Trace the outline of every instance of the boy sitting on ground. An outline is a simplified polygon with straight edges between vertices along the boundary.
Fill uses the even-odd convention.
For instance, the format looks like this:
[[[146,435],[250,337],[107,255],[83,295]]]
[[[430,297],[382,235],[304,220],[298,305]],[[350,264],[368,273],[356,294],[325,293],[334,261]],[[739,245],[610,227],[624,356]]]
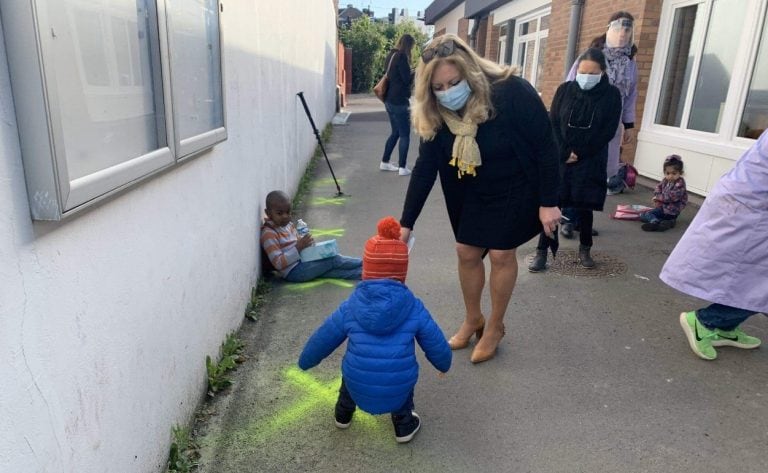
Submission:
[[[362,259],[338,255],[320,260],[301,262],[300,252],[314,243],[311,233],[299,237],[296,227],[291,220],[291,200],[285,192],[276,190],[269,193],[266,198],[265,212],[267,217],[264,222],[261,231],[261,245],[271,264],[282,278],[290,282],[304,282],[319,278],[360,279],[362,274]]]

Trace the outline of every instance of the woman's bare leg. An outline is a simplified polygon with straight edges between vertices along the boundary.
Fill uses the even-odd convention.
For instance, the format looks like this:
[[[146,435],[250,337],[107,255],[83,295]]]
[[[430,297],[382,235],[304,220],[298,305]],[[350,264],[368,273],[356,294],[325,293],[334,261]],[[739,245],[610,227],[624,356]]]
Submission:
[[[472,356],[472,362],[484,361],[491,358],[495,354],[496,348],[504,334],[504,327],[503,320],[516,282],[518,267],[516,256],[516,249],[510,250],[490,250],[489,254],[491,263],[490,285],[491,297],[491,311],[483,337],[478,343]]]
[[[457,243],[458,269],[460,283],[466,311],[465,319],[460,329],[452,339],[459,345],[464,344],[471,338],[472,334],[480,328],[484,322],[481,310],[481,297],[485,281],[485,269],[482,258],[484,249],[468,245]]]

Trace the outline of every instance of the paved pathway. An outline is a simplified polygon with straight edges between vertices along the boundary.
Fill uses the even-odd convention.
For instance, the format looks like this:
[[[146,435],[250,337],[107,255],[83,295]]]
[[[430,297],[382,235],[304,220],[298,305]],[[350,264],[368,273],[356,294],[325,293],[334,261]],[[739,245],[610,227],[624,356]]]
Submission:
[[[300,372],[294,364],[309,334],[351,292],[348,284],[333,282],[303,285],[276,285],[258,323],[245,322],[241,335],[247,342],[250,360],[237,370],[233,390],[212,403],[214,413],[204,427],[202,472],[541,472],[768,472],[768,348],[748,352],[724,347],[717,362],[699,361],[688,348],[677,321],[679,312],[703,305],[700,301],[676,293],[658,279],[659,270],[696,210],[686,210],[676,229],[658,234],[641,232],[638,223],[609,220],[607,212],[596,216],[597,236],[593,252],[615,268],[595,278],[553,273],[531,274],[525,269],[535,242],[520,247],[518,284],[506,317],[507,333],[494,360],[476,366],[469,363],[469,350],[454,352],[453,369],[441,380],[420,353],[422,370],[414,401],[424,423],[421,431],[410,445],[395,444],[389,417],[357,414],[350,429],[340,432],[332,424],[342,349],[309,372]],[[324,162],[320,162],[310,195],[299,215],[313,227],[335,235],[344,254],[359,254],[380,217],[390,214],[398,218],[409,178],[378,170],[381,151],[389,129],[382,106],[373,97],[353,96],[347,111],[352,112],[346,125],[336,126],[327,148],[346,199],[331,199],[335,190]],[[417,225],[408,281],[449,337],[464,317],[452,238],[438,183]],[[651,191],[638,188],[633,192],[608,198],[607,210],[619,203],[647,203]],[[745,324],[750,332],[768,341],[768,321],[758,317]],[[563,250],[576,249],[578,241],[563,241]],[[415,161],[417,145],[413,138],[409,166]]]

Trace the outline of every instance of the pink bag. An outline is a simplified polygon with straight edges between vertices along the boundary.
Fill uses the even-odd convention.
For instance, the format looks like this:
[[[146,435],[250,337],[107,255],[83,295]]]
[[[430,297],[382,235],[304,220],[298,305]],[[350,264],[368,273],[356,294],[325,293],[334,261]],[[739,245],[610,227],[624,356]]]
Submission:
[[[634,205],[618,204],[616,211],[611,217],[614,219],[623,220],[640,220],[640,215],[653,209],[650,207],[636,204]]]
[[[626,166],[626,175],[624,180],[627,187],[634,189],[636,183],[638,172],[635,167],[627,163]]]

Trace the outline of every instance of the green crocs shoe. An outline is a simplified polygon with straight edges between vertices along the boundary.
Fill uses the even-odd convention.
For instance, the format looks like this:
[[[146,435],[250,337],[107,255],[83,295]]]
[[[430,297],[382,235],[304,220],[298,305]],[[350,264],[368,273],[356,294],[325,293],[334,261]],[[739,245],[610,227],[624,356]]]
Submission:
[[[690,346],[694,353],[701,358],[707,360],[712,360],[716,359],[717,355],[716,351],[713,346],[713,342],[718,336],[714,330],[709,330],[699,322],[694,311],[690,312],[684,312],[680,314],[680,324],[687,337]]]
[[[712,346],[718,347],[721,346],[729,346],[744,349],[753,349],[759,347],[761,344],[761,339],[748,335],[738,327],[730,331],[726,331],[719,329],[714,329],[717,336],[712,342]]]

